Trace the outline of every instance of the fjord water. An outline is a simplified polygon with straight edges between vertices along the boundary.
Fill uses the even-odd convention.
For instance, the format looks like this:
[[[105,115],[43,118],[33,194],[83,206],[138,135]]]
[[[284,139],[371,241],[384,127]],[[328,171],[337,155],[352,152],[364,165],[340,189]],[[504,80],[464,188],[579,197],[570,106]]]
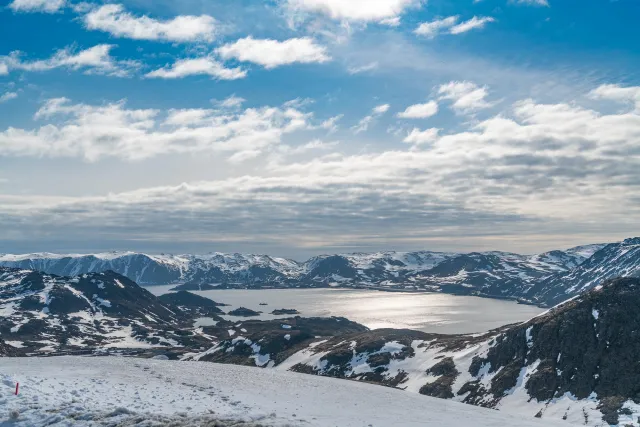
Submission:
[[[200,295],[231,306],[222,308],[226,312],[242,306],[257,311],[263,311],[262,316],[253,319],[272,319],[292,316],[275,316],[267,314],[277,309],[297,309],[302,317],[321,316],[341,316],[360,323],[372,329],[383,328],[410,329],[433,333],[456,334],[479,333],[508,324],[525,321],[545,311],[535,306],[522,305],[511,301],[431,293],[408,293],[342,289],[285,289],[283,290],[218,290],[195,292]],[[157,296],[166,293],[174,286],[158,286],[146,288]],[[240,320],[243,318],[222,316],[232,320]],[[269,305],[260,306],[261,302]]]

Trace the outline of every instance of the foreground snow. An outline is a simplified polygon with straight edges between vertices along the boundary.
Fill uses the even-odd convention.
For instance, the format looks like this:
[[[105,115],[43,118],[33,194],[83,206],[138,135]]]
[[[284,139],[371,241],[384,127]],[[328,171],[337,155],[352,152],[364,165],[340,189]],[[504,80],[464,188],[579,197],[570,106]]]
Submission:
[[[279,371],[209,363],[164,361],[109,357],[99,358],[62,357],[58,358],[0,358],[0,427],[53,426],[230,426],[235,425],[254,426],[394,426],[483,427],[506,426],[538,427],[568,426],[568,422],[555,424],[534,419],[524,419],[495,411],[417,395],[394,389],[354,382]],[[16,381],[20,382],[20,395],[13,396]],[[20,413],[17,421],[8,421],[13,411]],[[233,420],[224,422],[214,420]]]

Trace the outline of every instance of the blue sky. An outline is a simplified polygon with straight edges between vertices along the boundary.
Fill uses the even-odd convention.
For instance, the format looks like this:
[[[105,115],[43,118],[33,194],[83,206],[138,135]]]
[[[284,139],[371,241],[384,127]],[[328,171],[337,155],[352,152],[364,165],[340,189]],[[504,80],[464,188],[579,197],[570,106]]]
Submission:
[[[612,241],[636,234],[640,200],[640,138],[639,25],[640,4],[635,0],[572,2],[553,0],[474,0],[455,1],[383,0],[161,1],[137,0],[112,3],[57,0],[11,0],[0,9],[0,244],[0,252],[130,250],[157,252],[260,251],[297,258],[324,252],[395,250],[500,250],[533,252],[591,242]]]

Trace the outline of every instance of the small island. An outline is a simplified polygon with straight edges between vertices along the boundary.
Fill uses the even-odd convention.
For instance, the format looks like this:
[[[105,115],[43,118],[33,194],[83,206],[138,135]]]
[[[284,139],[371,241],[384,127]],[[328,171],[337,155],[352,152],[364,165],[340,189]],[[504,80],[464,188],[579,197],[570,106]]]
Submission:
[[[214,290],[218,289],[218,287],[208,284],[186,283],[174,287],[169,290],[174,292],[181,291],[203,291]]]
[[[298,310],[294,309],[278,309],[271,312],[272,315],[297,315],[301,313]]]
[[[232,316],[241,317],[252,317],[259,316],[262,312],[255,311],[244,307],[239,308],[228,312],[228,315]]]

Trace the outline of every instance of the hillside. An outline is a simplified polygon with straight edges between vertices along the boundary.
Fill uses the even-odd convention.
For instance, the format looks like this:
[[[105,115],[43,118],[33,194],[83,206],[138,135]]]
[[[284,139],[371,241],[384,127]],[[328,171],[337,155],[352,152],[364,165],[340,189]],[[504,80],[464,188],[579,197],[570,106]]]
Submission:
[[[324,427],[400,426],[475,427],[514,426],[525,427],[566,427],[567,423],[551,423],[534,419],[529,419],[453,402],[447,402],[379,386],[277,371],[207,363],[191,363],[107,357],[94,358],[63,357],[59,358],[0,359],[0,425],[10,411],[18,411],[19,417],[10,427],[30,427],[46,425],[52,427],[162,426],[185,427],[291,427],[295,426]],[[18,397],[14,396],[15,382],[20,382],[21,391]]]
[[[640,414],[640,366],[636,363],[640,348],[640,279],[617,279],[606,283],[527,322],[491,332],[483,336],[449,336],[402,330],[383,330],[363,331],[327,339],[305,340],[296,325],[271,336],[254,332],[250,324],[242,324],[248,329],[246,334],[236,334],[204,353],[190,356],[190,360],[223,361],[226,354],[234,354],[241,359],[247,342],[259,342],[262,347],[271,349],[265,360],[273,360],[276,369],[377,383],[417,393],[508,411],[516,411],[526,417],[541,417],[546,420],[563,420],[596,426],[604,422],[637,427]],[[285,334],[302,349],[294,353],[289,345],[277,345]]]
[[[146,348],[188,346],[196,348],[212,345],[211,339],[190,331],[194,317],[199,316],[198,312],[190,313],[170,303],[166,303],[124,276],[111,272],[86,274],[71,278],[23,270],[0,268],[0,335],[5,342],[27,353],[82,350],[98,348]]]

